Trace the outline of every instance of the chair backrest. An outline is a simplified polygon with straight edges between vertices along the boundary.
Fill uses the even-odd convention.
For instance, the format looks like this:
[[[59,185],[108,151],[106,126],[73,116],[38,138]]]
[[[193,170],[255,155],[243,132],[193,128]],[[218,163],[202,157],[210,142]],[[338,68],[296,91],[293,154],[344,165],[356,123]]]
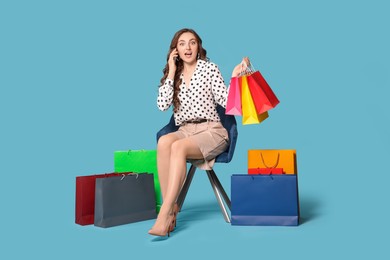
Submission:
[[[229,141],[229,145],[226,151],[217,156],[215,162],[226,163],[230,162],[233,157],[234,152],[238,135],[237,124],[235,117],[232,115],[225,115],[225,108],[217,104],[217,111],[220,118],[222,124],[228,133]],[[174,117],[172,115],[168,124],[158,131],[156,136],[158,141],[160,137],[166,134],[177,131],[179,127],[175,125]]]

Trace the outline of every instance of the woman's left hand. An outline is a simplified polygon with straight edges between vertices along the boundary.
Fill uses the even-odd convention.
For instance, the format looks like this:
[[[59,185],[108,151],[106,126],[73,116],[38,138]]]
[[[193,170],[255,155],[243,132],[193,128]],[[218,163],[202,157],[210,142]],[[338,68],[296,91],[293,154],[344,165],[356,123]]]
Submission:
[[[245,70],[246,70],[246,69],[250,64],[249,58],[247,57],[245,57],[241,60],[243,61],[234,67],[236,68],[234,68],[232,73],[232,77],[238,77],[241,72]]]

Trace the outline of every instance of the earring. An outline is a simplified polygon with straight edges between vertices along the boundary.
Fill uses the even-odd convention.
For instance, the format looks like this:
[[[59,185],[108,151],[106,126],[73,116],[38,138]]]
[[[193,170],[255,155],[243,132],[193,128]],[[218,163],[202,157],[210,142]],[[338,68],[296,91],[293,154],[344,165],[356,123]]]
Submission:
[[[197,59],[200,59],[200,53],[197,54]]]

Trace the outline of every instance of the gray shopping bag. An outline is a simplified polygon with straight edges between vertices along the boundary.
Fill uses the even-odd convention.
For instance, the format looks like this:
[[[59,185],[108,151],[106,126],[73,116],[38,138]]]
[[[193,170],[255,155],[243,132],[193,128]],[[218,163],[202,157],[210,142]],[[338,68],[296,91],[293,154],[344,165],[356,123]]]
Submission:
[[[95,192],[95,206],[94,225],[101,227],[109,227],[136,222],[156,218],[156,206],[153,175],[151,174],[142,173],[140,174],[124,174],[114,177],[102,178],[96,179]]]

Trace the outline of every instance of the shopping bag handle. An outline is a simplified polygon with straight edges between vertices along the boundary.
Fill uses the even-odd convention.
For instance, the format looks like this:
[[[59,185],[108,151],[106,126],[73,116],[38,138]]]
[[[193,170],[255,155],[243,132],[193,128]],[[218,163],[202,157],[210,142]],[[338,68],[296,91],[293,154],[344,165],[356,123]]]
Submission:
[[[278,151],[276,162],[273,166],[267,166],[267,164],[266,164],[263,156],[261,152],[260,155],[263,163],[265,167],[269,169],[269,168],[273,169],[276,168],[277,164],[278,166],[280,155],[280,154]]]
[[[131,175],[132,176],[136,175],[136,179],[138,179],[138,175],[140,174],[137,173],[130,173],[126,174],[122,174],[122,178],[120,179],[121,181],[127,176]]]
[[[252,74],[256,71],[254,67],[250,61],[249,60],[249,64],[245,64],[244,62],[244,60],[241,64],[241,72],[239,73],[239,77],[248,75]],[[246,68],[244,69],[243,70],[244,65],[246,65]]]
[[[265,175],[263,176],[267,176],[271,178],[271,180],[275,180],[274,179],[272,172],[271,174]],[[253,181],[254,179],[255,181],[255,175],[251,175]]]
[[[142,149],[140,150],[137,151],[145,152],[147,150],[144,149]],[[135,151],[130,149],[129,149],[127,153],[128,155],[131,151]]]

